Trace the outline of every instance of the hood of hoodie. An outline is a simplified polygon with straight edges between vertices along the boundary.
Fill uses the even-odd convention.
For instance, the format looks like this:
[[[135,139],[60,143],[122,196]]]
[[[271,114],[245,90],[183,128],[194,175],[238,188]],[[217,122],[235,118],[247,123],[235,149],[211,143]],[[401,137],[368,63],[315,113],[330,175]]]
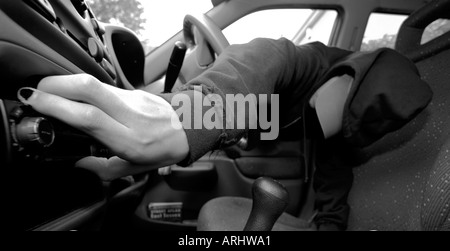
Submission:
[[[335,76],[346,74],[353,76],[354,81],[345,106],[343,118],[343,136],[349,144],[359,147],[366,147],[377,141],[389,133],[400,129],[425,109],[432,100],[433,93],[429,85],[423,81],[416,66],[406,57],[391,49],[384,48],[373,52],[352,54],[338,62],[330,69],[324,77],[322,83]]]

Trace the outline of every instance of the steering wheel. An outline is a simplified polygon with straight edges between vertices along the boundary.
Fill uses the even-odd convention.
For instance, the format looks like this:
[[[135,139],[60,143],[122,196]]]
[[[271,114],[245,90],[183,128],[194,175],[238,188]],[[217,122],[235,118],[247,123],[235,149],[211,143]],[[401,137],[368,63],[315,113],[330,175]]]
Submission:
[[[188,57],[181,72],[186,82],[197,76],[214,63],[215,59],[215,55],[220,55],[230,44],[218,26],[208,16],[203,14],[203,15],[196,17],[192,15],[186,15],[184,22],[183,32],[186,44],[195,54],[195,57]],[[242,138],[237,145],[244,150],[250,150],[255,146],[254,144],[258,140],[250,139],[248,135]]]
[[[199,75],[215,62],[215,55],[220,55],[230,44],[218,26],[208,16],[204,14],[198,17],[191,15],[186,15],[184,22],[183,32],[186,44],[191,49],[195,56],[188,57],[181,71],[182,74],[186,82]],[[254,144],[258,140],[251,139],[247,136],[244,136],[237,145],[244,150],[249,150],[253,148]]]
[[[191,54],[195,54],[187,57],[182,70],[181,71],[183,77],[186,82],[197,76],[212,65],[214,63],[216,56],[220,55],[229,45],[229,43],[219,27],[215,24],[213,20],[206,15],[203,14],[198,16],[190,15],[186,15],[185,20],[184,18],[183,32],[186,44]]]

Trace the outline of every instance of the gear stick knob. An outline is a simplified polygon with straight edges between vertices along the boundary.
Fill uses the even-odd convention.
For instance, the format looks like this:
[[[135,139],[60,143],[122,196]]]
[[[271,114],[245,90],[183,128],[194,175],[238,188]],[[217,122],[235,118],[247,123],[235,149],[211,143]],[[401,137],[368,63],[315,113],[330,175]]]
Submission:
[[[268,178],[258,178],[253,185],[252,191],[253,195],[253,203],[252,210],[247,223],[243,231],[271,231],[275,223],[287,207],[289,199],[288,192],[284,186],[275,180]]]

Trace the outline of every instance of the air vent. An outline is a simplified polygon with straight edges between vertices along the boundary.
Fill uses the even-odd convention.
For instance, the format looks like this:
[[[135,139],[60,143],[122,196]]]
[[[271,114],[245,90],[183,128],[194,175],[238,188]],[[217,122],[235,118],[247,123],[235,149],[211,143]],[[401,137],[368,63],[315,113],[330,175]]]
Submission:
[[[84,18],[86,17],[87,10],[88,8],[84,0],[71,0],[72,3],[75,8],[81,17]]]

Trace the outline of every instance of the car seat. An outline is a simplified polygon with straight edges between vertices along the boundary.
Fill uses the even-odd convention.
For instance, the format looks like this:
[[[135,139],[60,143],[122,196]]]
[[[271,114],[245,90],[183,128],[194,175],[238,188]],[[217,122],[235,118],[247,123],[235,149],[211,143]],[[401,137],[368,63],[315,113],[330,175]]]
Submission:
[[[439,0],[432,2],[413,14],[405,21],[400,30],[397,42],[396,49],[407,56],[416,63],[423,78],[433,89],[434,97],[432,102],[427,109],[406,127],[394,134],[386,137],[381,141],[360,153],[368,162],[354,169],[355,178],[349,201],[352,210],[349,222],[349,230],[375,230],[390,231],[394,230],[423,231],[450,230],[450,103],[450,31],[422,46],[422,35],[426,27],[434,21],[440,18],[450,19],[450,0]]]
[[[431,86],[435,94],[432,103],[424,112],[401,130],[387,136],[375,144],[357,153],[354,158],[362,161],[354,170],[355,178],[349,201],[351,208],[349,230],[450,230],[449,206],[450,198],[450,108],[449,100],[450,96],[450,45],[449,32],[425,45],[420,44],[423,31],[430,23],[440,18],[447,18],[450,13],[449,0],[438,0],[430,3],[420,10],[414,13],[406,20],[399,33],[397,49],[412,59],[417,65],[423,77]],[[216,198],[206,204],[199,214],[198,231],[238,231],[244,229],[252,207],[252,200],[235,197]],[[310,224],[305,220],[283,213],[273,227],[274,231],[283,230],[287,231],[310,230]]]

